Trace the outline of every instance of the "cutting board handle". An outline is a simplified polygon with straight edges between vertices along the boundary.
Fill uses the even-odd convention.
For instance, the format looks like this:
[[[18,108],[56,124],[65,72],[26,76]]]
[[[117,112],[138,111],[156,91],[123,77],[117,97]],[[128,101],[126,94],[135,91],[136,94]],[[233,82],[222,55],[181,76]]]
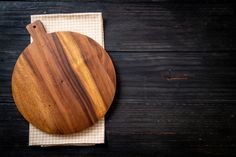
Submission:
[[[47,40],[46,35],[47,33],[41,21],[39,20],[36,21],[26,26],[27,29],[29,33],[33,39],[33,41],[34,41],[41,45],[41,46],[45,45]]]

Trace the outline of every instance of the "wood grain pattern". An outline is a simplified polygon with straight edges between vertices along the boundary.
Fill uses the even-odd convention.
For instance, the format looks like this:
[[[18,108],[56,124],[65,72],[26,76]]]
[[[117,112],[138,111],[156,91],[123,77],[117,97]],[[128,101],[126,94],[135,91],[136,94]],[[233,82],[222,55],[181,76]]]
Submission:
[[[105,115],[112,102],[115,93],[116,85],[116,79],[114,67],[110,58],[105,50],[97,43],[88,37],[78,33],[72,32],[58,32],[47,34],[41,22],[37,21],[27,26],[27,30],[31,34],[33,41],[23,52],[18,59],[13,71],[12,82],[12,90],[14,99],[19,110],[28,121],[40,129],[49,133],[53,133],[64,134],[78,132],[92,125]]]

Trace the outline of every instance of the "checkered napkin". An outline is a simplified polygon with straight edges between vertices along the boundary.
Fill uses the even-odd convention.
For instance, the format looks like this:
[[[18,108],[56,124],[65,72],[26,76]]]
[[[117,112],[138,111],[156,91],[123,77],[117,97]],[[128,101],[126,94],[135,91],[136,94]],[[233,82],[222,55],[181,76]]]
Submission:
[[[102,13],[75,13],[71,14],[55,14],[35,15],[31,15],[31,23],[37,20],[41,20],[47,32],[48,33],[60,31],[67,31],[78,32],[82,34],[86,35],[90,37],[96,41],[104,47],[104,39],[103,26]],[[66,135],[55,135],[46,133],[38,129],[30,124],[29,127],[29,146],[47,146],[66,145],[85,146],[99,144],[104,143],[105,133],[105,122],[104,117],[95,124],[79,133],[72,134]]]

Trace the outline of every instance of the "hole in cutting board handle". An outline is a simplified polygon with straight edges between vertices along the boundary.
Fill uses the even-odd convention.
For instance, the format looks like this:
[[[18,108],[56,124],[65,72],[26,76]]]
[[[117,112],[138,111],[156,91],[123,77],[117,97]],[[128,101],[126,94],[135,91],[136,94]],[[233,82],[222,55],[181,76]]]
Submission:
[[[29,33],[33,39],[33,41],[37,42],[38,44],[43,45],[48,44],[45,42],[47,39],[46,34],[47,34],[45,29],[41,21],[40,20],[36,20],[38,21],[34,21],[33,23],[27,25],[26,27]]]

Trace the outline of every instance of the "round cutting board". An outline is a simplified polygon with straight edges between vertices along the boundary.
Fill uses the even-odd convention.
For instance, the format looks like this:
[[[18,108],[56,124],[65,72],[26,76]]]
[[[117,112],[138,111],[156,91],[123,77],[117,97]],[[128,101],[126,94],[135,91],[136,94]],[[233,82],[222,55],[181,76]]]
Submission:
[[[92,125],[105,115],[111,104],[116,90],[116,76],[113,64],[107,52],[96,42],[87,36],[73,32],[58,32],[47,34],[41,22],[37,21],[28,25],[27,29],[33,39],[32,43],[26,47],[19,57],[15,65],[12,77],[12,91],[14,99],[18,109],[26,120],[38,128],[48,133],[65,134],[78,132]]]

